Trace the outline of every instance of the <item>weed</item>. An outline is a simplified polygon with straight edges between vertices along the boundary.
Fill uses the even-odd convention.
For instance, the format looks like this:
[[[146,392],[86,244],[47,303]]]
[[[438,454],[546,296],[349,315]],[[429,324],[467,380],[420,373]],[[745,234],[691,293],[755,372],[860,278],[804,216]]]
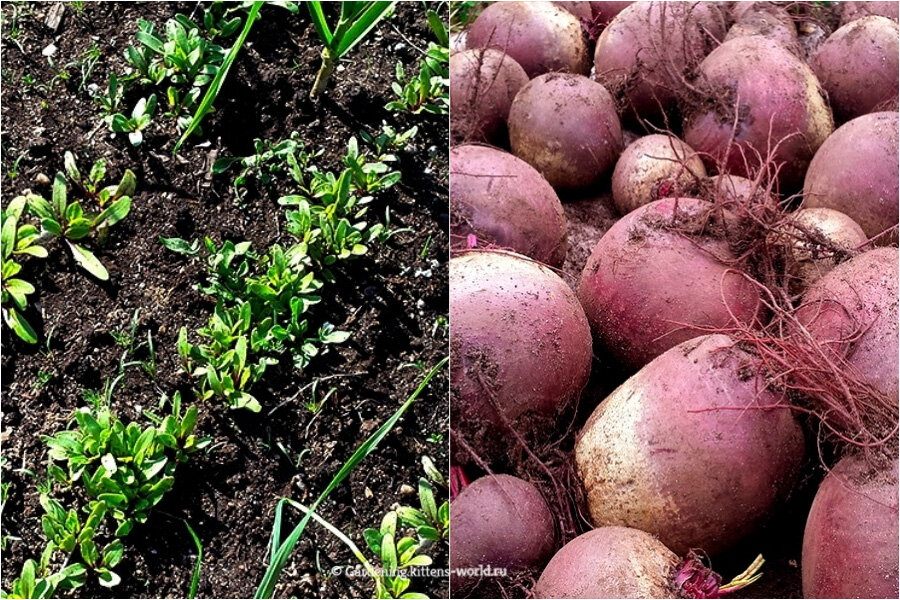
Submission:
[[[133,146],[137,146],[141,144],[143,140],[143,132],[150,124],[157,109],[157,99],[156,94],[152,94],[147,98],[140,98],[132,111],[131,116],[127,117],[120,113],[113,114],[109,119],[109,123],[113,132],[118,133],[127,133],[129,140]]]
[[[74,412],[71,422],[75,427],[42,438],[49,450],[48,481],[39,486],[40,503],[44,511],[41,524],[47,543],[38,562],[32,559],[25,562],[20,575],[2,595],[6,598],[45,598],[83,586],[90,575],[94,576],[102,587],[113,587],[122,581],[113,570],[122,560],[124,552],[123,538],[129,534],[135,523],[145,523],[150,511],[173,485],[176,466],[209,444],[209,438],[197,439],[193,433],[198,411],[192,406],[181,415],[180,397],[176,394],[172,400],[172,412],[155,426],[141,427],[138,423],[121,421],[111,410],[108,402],[97,402]],[[55,484],[75,492],[77,506],[66,509],[52,494]],[[109,394],[115,384],[107,382]]]
[[[385,105],[386,110],[411,112],[415,114],[422,112],[441,115],[447,114],[449,110],[449,38],[447,30],[435,11],[427,11],[429,24],[438,39],[438,44],[430,42],[416,77],[408,78],[402,64],[398,61],[395,70],[396,81],[392,84],[392,88],[398,99]]]
[[[357,44],[393,9],[397,1],[376,1],[356,2],[344,1],[340,2],[340,14],[333,30],[329,27],[324,14],[322,2],[315,0],[311,0],[305,3],[309,11],[315,30],[323,45],[321,54],[322,62],[309,96],[314,100],[321,94],[333,72],[336,62],[348,53]]]
[[[310,519],[316,516],[314,511],[330,494],[377,446],[424,390],[433,377],[446,365],[449,359],[444,358],[430,370],[417,388],[389,419],[362,444],[344,464],[325,489],[308,508],[287,498],[282,498],[276,505],[274,523],[270,543],[270,562],[253,598],[271,598],[280,575],[294,548],[303,534]],[[305,515],[283,541],[281,532],[283,507],[286,502],[304,511]],[[357,547],[356,556],[362,556]]]
[[[34,388],[39,389],[45,387],[52,379],[55,375],[54,371],[39,370],[36,375],[36,379],[33,385]]]

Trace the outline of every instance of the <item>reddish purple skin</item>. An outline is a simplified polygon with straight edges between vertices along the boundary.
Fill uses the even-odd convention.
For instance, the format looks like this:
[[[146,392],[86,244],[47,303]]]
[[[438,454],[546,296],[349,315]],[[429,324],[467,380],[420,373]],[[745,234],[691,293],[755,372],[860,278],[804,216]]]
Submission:
[[[787,12],[776,7],[754,12],[745,12],[728,31],[725,41],[738,37],[752,35],[760,35],[775,40],[798,57],[802,54],[798,41],[796,27]]]
[[[811,162],[805,178],[803,206],[832,208],[846,214],[859,224],[868,237],[873,237],[900,223],[900,163],[898,156],[900,114],[896,112],[879,112],[861,116],[841,126],[826,140]],[[898,237],[895,229],[894,234],[881,236],[877,243],[884,244],[896,243]]]
[[[870,16],[850,22],[836,31],[819,47],[809,63],[828,95],[835,118],[840,123],[871,112],[898,95],[900,48],[898,44],[899,31],[897,22],[881,16]]]
[[[514,251],[554,267],[561,266],[566,256],[567,242],[567,225],[562,205],[554,190],[538,172],[525,162],[515,156],[491,147],[476,145],[463,145],[451,149],[450,199],[451,215],[451,248],[464,249],[469,248],[469,236],[474,234],[477,247],[493,246]]]
[[[506,418],[525,437],[535,434],[533,427],[546,434],[547,428],[578,396],[588,380],[592,357],[592,345],[589,325],[583,311],[571,289],[558,275],[531,260],[509,252],[482,251],[468,253],[450,260],[451,415],[455,430],[487,457],[504,453],[517,442],[503,432],[503,420],[492,407],[495,402]]]
[[[900,360],[898,356],[898,264],[898,250],[894,248],[878,248],[864,253],[836,267],[811,285],[803,296],[802,305],[797,312],[797,318],[809,331],[813,338],[821,342],[846,339],[854,333],[857,326],[866,330],[853,345],[829,344],[830,348],[846,358],[864,382],[872,386],[894,402],[898,402]]]
[[[900,14],[900,3],[893,1],[870,1],[844,1],[840,2],[841,12],[841,25],[844,25],[852,21],[866,16],[875,15],[882,16],[897,21]]]
[[[587,493],[587,503],[595,526],[618,525],[633,527],[654,534],[670,549],[682,556],[695,547],[713,555],[728,548],[757,529],[770,516],[794,485],[804,457],[804,435],[783,397],[767,388],[763,378],[743,371],[755,358],[734,346],[734,341],[726,335],[707,335],[682,343],[651,362],[603,401],[587,421],[575,445],[576,464]]]
[[[862,458],[848,455],[839,462],[820,485],[808,517],[802,546],[802,585],[804,598],[898,598],[898,461],[896,456],[889,468],[873,473]]]
[[[505,144],[506,124],[512,102],[518,92],[529,80],[524,70],[510,57],[495,49],[474,49],[455,53],[450,58],[450,101],[454,108],[451,118],[451,136],[456,141],[486,141],[501,145]]]
[[[629,119],[635,116],[656,122],[664,112],[673,107],[677,99],[676,91],[684,85],[675,74],[684,73],[697,65],[725,34],[724,16],[714,3],[702,2],[637,2],[629,5],[615,16],[597,40],[594,56],[595,78],[617,96],[623,93],[629,106],[624,113]]]
[[[468,49],[490,47],[503,51],[515,59],[530,77],[553,71],[587,74],[590,68],[585,40],[578,18],[551,2],[498,2],[488,6],[476,19],[467,33],[466,44]]]
[[[559,0],[552,3],[574,15],[581,22],[590,21],[592,17],[592,10],[590,5],[588,2]]]
[[[520,90],[511,107],[508,125],[512,152],[536,168],[555,189],[577,189],[596,183],[611,171],[623,147],[623,134],[613,99],[603,86],[581,75],[551,73],[535,78]]]
[[[594,22],[607,23],[628,6],[635,2],[629,1],[596,1],[592,0],[589,2]]]
[[[764,156],[779,140],[783,140],[773,160],[783,164],[778,179],[788,190],[798,187],[814,154],[833,130],[832,116],[824,100],[824,94],[809,67],[777,42],[761,36],[748,36],[729,40],[710,53],[700,65],[700,81],[709,88],[710,97],[724,104],[709,108],[702,106],[687,116],[684,123],[684,141],[698,151],[709,153],[708,166],[714,170],[717,161],[723,160],[725,172],[749,178],[760,165],[757,152]],[[729,149],[735,118],[734,102],[739,102],[739,117],[734,137],[734,145]]]
[[[542,567],[550,558],[556,546],[555,518],[540,491],[533,485],[519,478],[503,474],[483,476],[467,486],[450,505],[451,533],[449,562],[451,570],[474,568],[481,566],[507,569],[511,571]],[[458,575],[451,571],[451,590],[455,595],[477,583],[477,579]]]
[[[680,559],[651,535],[639,530],[622,527],[602,527],[583,534],[566,544],[551,560],[540,577],[533,590],[533,598],[680,598],[675,592],[672,578]]]
[[[621,363],[635,371],[676,344],[702,334],[699,329],[675,324],[683,323],[697,327],[725,327],[733,324],[728,308],[742,323],[752,323],[761,305],[755,287],[735,273],[725,273],[731,268],[711,255],[727,259],[734,258],[725,241],[709,238],[689,239],[676,232],[645,226],[645,220],[670,221],[676,207],[686,215],[696,215],[709,208],[710,203],[690,198],[668,198],[647,204],[624,216],[599,240],[585,266],[578,288],[578,295],[596,337]]]

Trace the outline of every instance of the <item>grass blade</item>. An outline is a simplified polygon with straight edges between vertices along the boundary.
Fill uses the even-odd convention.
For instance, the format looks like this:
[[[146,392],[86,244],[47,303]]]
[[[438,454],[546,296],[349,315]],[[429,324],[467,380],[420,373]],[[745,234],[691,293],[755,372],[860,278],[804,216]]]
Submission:
[[[201,572],[203,553],[202,545],[198,537],[187,521],[185,520],[184,522],[187,529],[193,540],[198,553],[196,565],[194,569],[189,591],[187,598],[192,599],[196,598]]]
[[[282,502],[286,502],[312,518],[346,545],[351,552],[370,574],[375,579],[377,579],[377,574],[371,563],[367,560],[365,556],[355,543],[339,529],[309,508],[304,505],[289,498],[282,498]]]
[[[324,15],[320,1],[316,0],[311,0],[306,3],[314,27],[318,35],[323,42],[325,46],[331,47],[333,37]]]
[[[308,509],[313,512],[318,506],[352,471],[361,461],[369,455],[394,426],[425,388],[430,381],[449,360],[446,356],[429,372],[412,395],[398,409],[390,418],[359,447],[342,467],[322,493]],[[309,512],[294,529],[283,543],[278,546],[253,598],[271,598],[280,575],[290,555],[303,533],[313,513]],[[273,534],[273,542],[277,540]]]
[[[252,26],[256,20],[259,12],[264,2],[263,0],[254,1],[241,33],[229,52],[208,89],[196,111],[192,120],[173,149],[173,153],[177,152],[186,139],[197,129],[203,119],[211,110],[230,68],[247,37]]]
[[[387,1],[374,2],[373,5],[366,9],[346,32],[338,41],[334,50],[337,59],[341,58],[366,36],[370,30],[374,28],[378,23],[396,4],[397,0]]]

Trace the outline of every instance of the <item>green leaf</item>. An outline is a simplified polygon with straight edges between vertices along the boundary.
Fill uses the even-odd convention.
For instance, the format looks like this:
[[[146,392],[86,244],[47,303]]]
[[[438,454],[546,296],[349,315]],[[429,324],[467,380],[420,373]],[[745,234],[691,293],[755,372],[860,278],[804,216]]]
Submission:
[[[197,129],[205,116],[210,112],[233,62],[244,43],[253,25],[264,2],[260,0],[255,0],[252,5],[245,22],[244,28],[226,56],[196,111],[192,120],[174,147],[173,152],[177,152],[186,139]]]
[[[112,571],[105,569],[98,569],[98,582],[102,587],[111,588],[117,585],[121,582],[121,577]]]
[[[66,214],[67,203],[66,194],[66,181],[65,176],[61,173],[57,173],[54,179],[52,191],[52,195],[53,211],[55,216],[61,218]]]
[[[443,20],[434,10],[428,9],[426,14],[429,25],[437,38],[440,45],[445,47],[449,46],[449,36]]]
[[[397,559],[396,548],[394,542],[394,536],[389,533],[384,535],[382,541],[381,556],[380,556],[383,567],[390,572],[397,570]]]
[[[77,244],[74,244],[66,240],[72,252],[73,256],[78,264],[92,275],[98,279],[105,281],[109,280],[109,275],[106,269],[90,251]]]
[[[306,3],[315,31],[325,46],[330,47],[333,39],[333,35],[328,25],[324,15],[320,1],[316,0],[311,0]]]
[[[198,240],[195,240],[192,244],[181,238],[169,238],[159,237],[159,241],[164,247],[177,253],[192,256],[196,255],[199,250]]]
[[[74,155],[69,151],[64,152],[64,167],[66,172],[71,179],[78,184],[82,183],[81,175],[77,166]]]
[[[126,169],[120,182],[114,193],[113,197],[116,198],[128,197],[132,196],[136,188],[136,176],[130,169]]]
[[[27,196],[27,204],[32,213],[43,219],[53,217],[53,209],[51,204],[45,199],[43,197],[32,194],[32,195]]]
[[[102,554],[103,558],[102,562],[105,567],[115,567],[122,560],[124,552],[124,547],[121,540],[116,539],[103,548]]]
[[[41,220],[41,226],[43,230],[56,237],[59,237],[62,233],[62,228],[58,221],[52,218],[45,218]]]
[[[363,536],[366,543],[375,555],[381,555],[382,536],[381,532],[375,529],[369,528],[364,531]]]
[[[76,241],[84,238],[90,234],[91,228],[91,222],[81,216],[72,220],[70,220],[65,230],[64,235],[68,240]],[[79,205],[73,203],[70,207]],[[78,211],[70,211],[74,213]]]
[[[421,554],[414,556],[405,562],[404,566],[428,566],[432,564],[432,560],[428,555]]]
[[[89,175],[90,180],[95,184],[102,180],[105,175],[106,171],[106,163],[105,159],[101,158],[96,161],[93,165]]]
[[[104,223],[108,226],[113,226],[127,216],[131,207],[131,199],[127,196],[121,198],[105,209],[93,220],[92,225],[95,227]]]

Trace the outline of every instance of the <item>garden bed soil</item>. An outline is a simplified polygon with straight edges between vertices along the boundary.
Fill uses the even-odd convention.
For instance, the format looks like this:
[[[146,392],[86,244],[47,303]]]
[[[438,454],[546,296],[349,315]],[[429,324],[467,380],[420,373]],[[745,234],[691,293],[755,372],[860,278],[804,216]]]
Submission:
[[[251,182],[245,200],[237,202],[230,182],[235,173],[214,177],[210,169],[215,157],[252,155],[254,138],[281,140],[297,130],[309,150],[325,150],[315,164],[336,171],[351,136],[379,130],[383,120],[402,130],[417,124],[420,132],[400,158],[401,183],[374,200],[369,218],[378,218],[390,206],[392,227],[411,228],[342,267],[313,314],[355,334],[348,342],[315,359],[304,374],[287,367],[270,368],[253,391],[264,407],[259,414],[231,411],[215,401],[200,402],[199,432],[213,437],[213,450],[195,455],[175,472],[175,487],[126,540],[121,584],[110,590],[91,582],[73,593],[78,597],[186,597],[197,554],[182,520],[198,533],[204,552],[198,597],[251,597],[265,570],[276,501],[285,495],[307,504],[313,501],[358,446],[415,390],[427,370],[447,354],[447,125],[444,117],[386,112],[397,60],[412,73],[432,36],[420,3],[404,3],[341,63],[320,104],[307,99],[319,62],[320,48],[307,16],[266,4],[202,129],[174,156],[174,122],[158,115],[140,147],[110,133],[82,83],[78,65],[64,79],[60,70],[96,43],[101,55],[84,83],[104,87],[110,70],[124,72],[123,50],[133,43],[140,17],[161,25],[176,13],[197,14],[198,3],[69,3],[55,32],[44,23],[57,3],[4,3],[2,42],[2,160],[4,205],[27,188],[50,197],[46,180],[62,169],[65,150],[75,153],[83,170],[96,158],[106,157],[111,180],[130,167],[139,180],[130,216],[111,230],[108,244],[96,253],[110,271],[109,283],[98,282],[76,266],[67,250],[54,243],[48,260],[30,260],[26,266],[39,308],[26,314],[41,336],[38,347],[28,347],[2,328],[2,391],[3,481],[13,484],[2,516],[4,535],[14,536],[2,558],[4,590],[29,558],[37,558],[44,544],[35,481],[26,471],[43,474],[47,450],[40,437],[63,429],[73,410],[83,405],[83,389],[98,389],[118,372],[123,352],[111,333],[127,331],[138,308],[137,340],[152,334],[159,374],[152,379],[138,366],[126,367],[111,406],[124,419],[140,419],[141,410],[155,407],[161,394],[180,390],[186,401],[194,402],[190,379],[180,371],[175,342],[180,327],[203,327],[214,305],[194,288],[204,272],[202,261],[174,254],[161,246],[159,236],[252,242],[257,250],[288,239],[277,198],[288,190],[287,181],[270,188]],[[442,372],[376,451],[330,497],[319,512],[363,547],[362,529],[376,527],[394,503],[416,504],[416,497],[400,493],[422,475],[421,456],[429,455],[442,470],[446,466],[447,376]],[[311,523],[282,573],[276,593],[280,597],[372,597],[372,580],[329,575],[330,567],[356,563],[341,541]],[[438,598],[447,596],[446,579],[415,580],[412,588]],[[317,389],[319,399],[332,386],[336,391],[314,415],[306,406],[314,379],[327,377]],[[437,567],[446,566],[446,549],[439,545],[432,553]],[[41,54],[51,43],[57,48],[51,61]],[[149,358],[145,345],[129,360]]]

